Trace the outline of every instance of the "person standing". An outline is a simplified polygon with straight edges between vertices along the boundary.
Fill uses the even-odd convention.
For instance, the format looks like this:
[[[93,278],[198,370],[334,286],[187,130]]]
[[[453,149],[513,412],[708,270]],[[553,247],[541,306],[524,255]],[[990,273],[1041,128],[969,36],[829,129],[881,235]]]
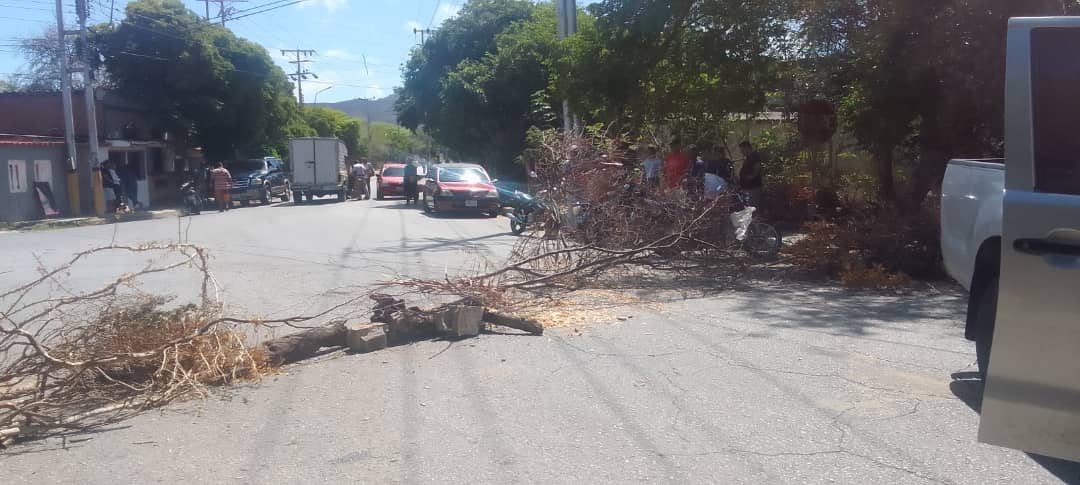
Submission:
[[[231,174],[220,161],[215,164],[215,168],[210,173],[210,178],[211,186],[214,192],[219,208],[219,212],[228,211],[231,205],[231,198],[229,193],[229,189],[232,182]]]
[[[102,166],[102,187],[111,189],[113,196],[112,206],[110,210],[112,213],[118,212],[123,202],[123,192],[120,178],[115,169],[114,162],[110,161],[106,161]]]
[[[418,170],[415,161],[409,161],[404,168],[404,193],[405,191],[406,204],[410,204],[413,201],[418,201],[417,191],[418,177]]]
[[[368,181],[367,174],[367,167],[363,162],[358,161],[351,166],[351,185],[353,193],[353,198],[358,200],[367,196],[368,189],[364,184]]]
[[[138,192],[138,184],[139,174],[135,162],[128,161],[120,171],[120,178],[124,193],[127,200],[128,208],[133,211],[140,207]]]
[[[644,184],[647,190],[651,190],[659,187],[662,168],[663,164],[658,155],[658,151],[655,146],[649,145],[645,151],[643,166],[643,174]]]
[[[749,141],[744,141],[739,144],[740,153],[745,157],[739,173],[739,186],[741,190],[748,192],[751,204],[758,204],[762,195],[764,172],[762,156],[753,146]]]
[[[684,152],[680,139],[675,139],[670,145],[670,151],[664,161],[664,167],[665,185],[667,189],[674,189],[681,186],[688,173],[690,166],[690,161],[688,155]]]

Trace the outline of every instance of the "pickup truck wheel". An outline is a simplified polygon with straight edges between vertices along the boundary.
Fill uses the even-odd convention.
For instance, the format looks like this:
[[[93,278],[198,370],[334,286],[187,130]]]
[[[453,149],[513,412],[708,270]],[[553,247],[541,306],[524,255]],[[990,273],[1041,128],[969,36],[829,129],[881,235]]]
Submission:
[[[995,326],[999,283],[999,277],[995,276],[983,285],[976,308],[975,322],[977,326],[976,331],[976,352],[979,372],[985,381],[987,373]]]
[[[262,193],[260,199],[260,203],[263,205],[267,205],[271,203],[272,196],[271,192],[271,188],[269,183],[264,183]]]
[[[287,182],[284,186],[280,199],[282,202],[286,202],[290,200],[291,196],[291,188],[290,186]]]

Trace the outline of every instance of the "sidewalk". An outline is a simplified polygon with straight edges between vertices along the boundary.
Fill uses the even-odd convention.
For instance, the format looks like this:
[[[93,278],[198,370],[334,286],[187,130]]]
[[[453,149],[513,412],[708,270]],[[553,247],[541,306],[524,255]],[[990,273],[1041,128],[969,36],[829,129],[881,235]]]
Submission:
[[[10,223],[0,223],[0,232],[9,231],[36,231],[108,224],[112,223],[159,219],[176,217],[180,216],[180,211],[175,209],[164,209],[160,210],[140,211],[131,213],[117,214],[109,214],[104,217],[83,217],[48,219]]]

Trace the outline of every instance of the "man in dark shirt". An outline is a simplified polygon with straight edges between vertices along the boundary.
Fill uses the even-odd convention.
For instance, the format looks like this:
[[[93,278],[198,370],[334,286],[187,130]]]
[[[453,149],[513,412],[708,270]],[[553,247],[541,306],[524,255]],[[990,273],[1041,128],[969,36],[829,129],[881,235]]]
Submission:
[[[418,169],[415,161],[409,161],[404,168],[404,189],[406,201],[406,204],[410,204],[414,201],[418,201],[418,195],[417,191],[418,187]]]
[[[739,174],[739,186],[741,190],[749,193],[751,203],[758,203],[762,191],[764,174],[762,157],[749,141],[744,141],[740,143],[739,148],[744,158]]]

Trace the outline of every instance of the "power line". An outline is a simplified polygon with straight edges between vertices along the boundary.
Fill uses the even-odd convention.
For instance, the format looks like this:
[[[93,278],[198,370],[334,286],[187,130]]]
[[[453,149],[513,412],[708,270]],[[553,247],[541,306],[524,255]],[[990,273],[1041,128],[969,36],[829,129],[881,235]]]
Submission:
[[[255,15],[268,12],[289,6],[298,4],[303,3],[310,0],[294,0],[287,3],[244,14],[232,17],[231,20],[236,20]]]
[[[441,6],[441,0],[437,0],[432,14],[428,24],[427,29],[431,29],[434,23],[436,17]]]

